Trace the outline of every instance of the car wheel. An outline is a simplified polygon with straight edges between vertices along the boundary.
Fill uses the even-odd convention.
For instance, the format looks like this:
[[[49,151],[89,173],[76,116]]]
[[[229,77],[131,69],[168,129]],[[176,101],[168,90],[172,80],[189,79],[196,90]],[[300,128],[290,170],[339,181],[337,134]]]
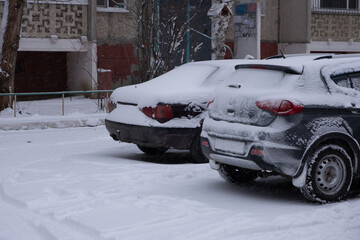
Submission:
[[[201,147],[200,137],[200,133],[198,134],[197,134],[192,143],[190,147],[190,153],[192,160],[196,163],[208,163],[209,161],[204,155],[202,152]]]
[[[219,169],[218,171],[220,176],[227,181],[231,183],[234,183],[239,184],[251,181],[257,178],[257,171],[242,168],[228,165],[224,164],[221,164]]]
[[[169,149],[166,147],[147,147],[139,145],[136,146],[143,152],[150,155],[160,155],[166,152]]]
[[[305,185],[300,189],[302,193],[308,200],[322,203],[339,201],[347,194],[352,182],[352,166],[350,157],[342,147],[335,145],[326,145],[317,149],[309,160],[308,163],[308,168]]]

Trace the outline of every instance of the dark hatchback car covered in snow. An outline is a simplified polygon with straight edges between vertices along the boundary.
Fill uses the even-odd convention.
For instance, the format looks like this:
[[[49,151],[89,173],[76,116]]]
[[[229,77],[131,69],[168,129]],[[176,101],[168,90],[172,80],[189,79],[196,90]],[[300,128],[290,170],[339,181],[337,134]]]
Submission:
[[[218,171],[223,178],[230,182],[240,183],[252,180],[258,176],[281,175],[292,178],[293,185],[299,188],[305,197],[311,201],[322,202],[338,201],[346,195],[354,179],[359,177],[360,139],[360,58],[356,56],[332,56],[315,58],[305,56],[283,59],[273,59],[265,61],[255,61],[249,64],[239,64],[236,71],[217,92],[214,102],[210,105],[208,115],[204,121],[201,136],[202,149],[212,168]]]
[[[165,152],[169,148],[184,150],[189,149],[194,162],[205,162],[209,161],[202,155],[200,144],[201,121],[203,120],[205,111],[207,107],[207,103],[213,98],[211,94],[221,82],[235,72],[235,66],[246,60],[221,60],[219,61],[207,61],[185,64],[163,75],[144,83],[130,86],[122,87],[115,90],[111,96],[111,101],[116,103],[116,107],[107,117],[105,121],[106,127],[110,134],[114,140],[136,144],[140,150],[148,154],[160,154]]]

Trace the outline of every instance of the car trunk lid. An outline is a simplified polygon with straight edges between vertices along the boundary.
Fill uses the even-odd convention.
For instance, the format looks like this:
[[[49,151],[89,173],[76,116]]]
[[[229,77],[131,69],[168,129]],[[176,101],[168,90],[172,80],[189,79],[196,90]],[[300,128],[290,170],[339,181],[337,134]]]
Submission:
[[[289,106],[293,106],[291,102],[281,98],[288,93],[293,86],[294,81],[300,72],[290,68],[282,66],[278,67],[274,66],[258,65],[252,66],[240,66],[236,72],[219,91],[215,101],[211,104],[210,117],[216,120],[221,120],[259,126],[266,126],[273,122],[279,114],[279,111],[286,111]]]

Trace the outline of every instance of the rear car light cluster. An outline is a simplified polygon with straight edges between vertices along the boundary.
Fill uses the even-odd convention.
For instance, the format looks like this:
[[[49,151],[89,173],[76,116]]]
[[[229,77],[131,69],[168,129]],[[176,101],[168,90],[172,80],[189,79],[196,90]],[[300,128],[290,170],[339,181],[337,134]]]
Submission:
[[[257,101],[256,104],[257,107],[263,109],[270,111],[278,115],[291,115],[299,113],[303,111],[304,107],[303,105],[299,103],[295,103],[287,100],[267,100],[265,101]]]
[[[113,111],[116,107],[116,103],[115,103],[110,100],[109,102],[108,100],[108,104],[107,109],[109,113]]]
[[[142,111],[147,117],[155,119],[159,121],[160,122],[165,122],[173,118],[173,111],[171,106],[169,105],[164,105],[160,104],[155,107],[145,107],[141,109]]]

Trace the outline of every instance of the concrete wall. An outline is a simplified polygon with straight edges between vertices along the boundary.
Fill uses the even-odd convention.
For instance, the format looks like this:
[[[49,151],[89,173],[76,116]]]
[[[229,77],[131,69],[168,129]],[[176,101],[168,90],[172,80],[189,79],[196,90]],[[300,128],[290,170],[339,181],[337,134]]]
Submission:
[[[67,86],[68,90],[83,90],[83,91],[87,90],[98,89],[97,67],[96,50],[96,44],[88,42],[90,43],[83,45],[87,47],[87,51],[81,52],[67,52],[67,72],[68,76],[67,81]]]
[[[310,42],[311,34],[310,35],[311,27],[311,0],[279,0],[280,5],[279,8],[280,19],[279,38],[279,43],[306,43]]]
[[[137,1],[127,1],[128,5],[127,10],[123,9],[122,11],[116,12],[97,11],[96,24],[96,32],[98,59],[98,79],[100,88],[110,88],[112,89],[120,86],[132,84],[140,82],[136,57],[136,48],[135,50],[137,34],[136,28],[137,24],[136,19],[136,15],[134,11]]]
[[[265,42],[277,42],[278,38],[279,26],[278,27],[279,14],[278,10],[279,10],[278,4],[279,0],[265,0],[267,1],[262,1],[263,7],[263,11],[261,19],[261,40]]]
[[[135,41],[137,35],[136,28],[136,23],[133,18],[132,14],[129,12],[97,12],[97,43],[101,45],[102,44],[121,44],[133,42]]]
[[[22,38],[47,38],[52,35],[56,35],[60,38],[65,39],[71,39],[78,38],[81,36],[87,36],[87,4],[85,0],[83,4],[61,4],[55,4],[56,0],[48,3],[32,3],[30,2],[26,4],[24,9],[21,27],[21,34]],[[4,2],[0,2],[0,21],[1,23]]]
[[[25,6],[21,26],[21,37],[19,50],[25,58],[37,54],[36,56],[65,56],[64,61],[60,66],[55,58],[50,58],[46,61],[41,61],[41,59],[36,59],[36,68],[42,69],[46,69],[47,75],[56,75],[62,79],[49,78],[53,81],[46,84],[42,84],[42,74],[38,71],[32,71],[33,66],[29,64],[24,65],[26,76],[21,76],[21,74],[16,74],[15,78],[21,79],[22,78],[29,82],[34,86],[42,86],[35,89],[31,88],[27,83],[27,89],[22,87],[22,91],[53,91],[52,86],[58,82],[65,82],[61,85],[64,89],[56,89],[57,91],[62,90],[89,90],[97,88],[96,43],[94,36],[96,31],[93,20],[96,15],[96,0],[86,0],[66,1],[60,2],[56,0],[38,1],[29,1]],[[4,2],[0,2],[0,22],[2,15]],[[18,58],[17,65],[22,64]],[[63,71],[62,76],[57,72]]]
[[[360,15],[331,14],[317,13],[313,12],[311,18],[311,37],[312,41],[328,41],[329,38],[333,41],[342,41],[347,42],[350,38],[354,41],[360,41]]]

